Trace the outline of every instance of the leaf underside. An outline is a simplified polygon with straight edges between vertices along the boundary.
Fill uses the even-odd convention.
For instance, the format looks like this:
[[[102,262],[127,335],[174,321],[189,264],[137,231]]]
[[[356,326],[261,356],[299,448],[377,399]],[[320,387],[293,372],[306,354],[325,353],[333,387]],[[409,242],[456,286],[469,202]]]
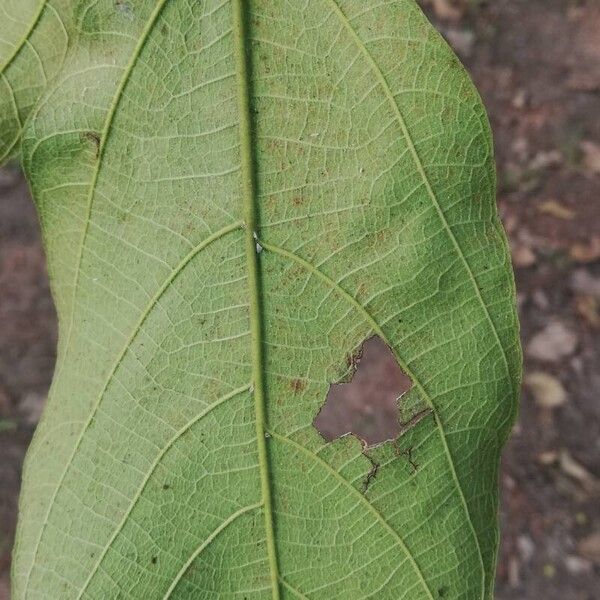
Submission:
[[[484,109],[463,68],[411,0],[138,0],[78,0],[57,11],[71,37],[64,65],[39,102],[23,135],[23,162],[38,206],[60,326],[58,362],[48,405],[27,457],[13,572],[14,599],[142,598],[477,599],[492,598],[497,540],[497,481],[499,454],[514,417],[520,373],[520,354],[511,268],[497,212],[491,138]],[[326,442],[312,426],[330,385],[347,372],[347,357],[375,334],[388,344],[412,384],[409,401],[432,412],[395,441],[365,452],[355,437]],[[32,35],[51,18],[43,10]]]
[[[24,124],[47,84],[57,73],[63,61],[67,47],[69,22],[66,8],[71,0],[1,0],[0,5],[0,164],[18,152],[18,145]]]

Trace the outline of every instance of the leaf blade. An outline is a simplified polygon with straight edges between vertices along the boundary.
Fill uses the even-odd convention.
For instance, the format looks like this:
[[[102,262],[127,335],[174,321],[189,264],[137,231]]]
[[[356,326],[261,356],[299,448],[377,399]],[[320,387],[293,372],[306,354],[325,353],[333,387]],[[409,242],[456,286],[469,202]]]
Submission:
[[[24,2],[6,2],[3,8],[4,18],[0,27],[1,50],[0,59],[0,77],[2,84],[0,95],[0,164],[4,162],[15,153],[25,121],[48,82],[59,69],[65,54],[68,38],[66,26],[67,4],[60,0],[28,0]]]
[[[434,597],[442,592],[472,598],[491,596],[496,542],[495,511],[498,454],[512,418],[518,356],[511,276],[493,202],[493,173],[489,132],[479,100],[445,45],[433,33],[412,1],[374,5],[347,1],[300,5],[255,1],[249,6],[252,93],[238,92],[244,47],[235,40],[235,15],[243,3],[209,2],[192,7],[174,0],[168,3],[141,2],[132,14],[98,3],[84,14],[95,34],[72,50],[63,75],[42,105],[26,136],[26,165],[41,215],[62,331],[59,365],[48,410],[27,461],[25,492],[15,563],[15,596],[102,597],[113,594],[207,597],[244,591],[250,597]],[[348,353],[375,332],[386,340],[433,414],[400,439],[422,457],[415,473],[388,444],[365,457],[358,443],[348,439],[325,444],[311,422]],[[76,102],[75,125],[48,101],[66,104],[87,86],[95,90],[95,107]],[[366,491],[362,484],[371,460],[380,461],[379,475]],[[236,393],[264,376],[255,403]],[[194,420],[216,402],[209,425]],[[36,502],[28,501],[36,481],[46,489]],[[54,457],[44,455],[46,437],[56,445]],[[273,497],[273,509],[264,508],[265,488]],[[449,83],[454,97],[447,98],[440,85]],[[385,516],[384,523],[371,522],[373,511]],[[174,526],[181,539],[164,530],[165,522]],[[202,257],[195,249],[211,238]],[[392,543],[395,531],[407,551]],[[96,142],[87,132],[103,131]]]

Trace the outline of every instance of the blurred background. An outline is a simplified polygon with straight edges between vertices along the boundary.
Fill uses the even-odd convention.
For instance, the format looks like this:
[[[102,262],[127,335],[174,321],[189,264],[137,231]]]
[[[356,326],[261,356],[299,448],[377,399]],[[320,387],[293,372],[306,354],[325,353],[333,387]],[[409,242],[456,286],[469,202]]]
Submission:
[[[496,597],[500,600],[594,600],[600,597],[600,0],[419,0],[431,18],[459,54],[475,80],[489,110],[495,134],[499,172],[499,209],[510,239],[516,274],[526,369],[520,418],[504,456],[502,479],[502,537]],[[8,577],[22,461],[45,400],[55,361],[56,319],[50,296],[36,217],[26,186],[16,165],[0,169],[0,457],[0,600],[9,599]],[[363,367],[374,376],[361,378],[365,393],[354,393],[350,412],[322,416],[321,430],[347,431],[355,420],[372,419],[372,409],[361,404],[370,384],[397,376],[397,368],[385,348],[374,344]],[[374,427],[389,423],[390,416],[378,410]]]

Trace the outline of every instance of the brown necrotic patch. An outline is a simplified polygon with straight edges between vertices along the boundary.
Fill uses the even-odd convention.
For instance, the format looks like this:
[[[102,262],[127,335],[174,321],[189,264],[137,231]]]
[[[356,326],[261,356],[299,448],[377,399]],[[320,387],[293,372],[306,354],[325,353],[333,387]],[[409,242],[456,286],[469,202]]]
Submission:
[[[397,439],[406,429],[401,423],[399,412],[399,400],[411,387],[411,380],[402,370],[389,346],[379,336],[373,336],[365,341],[358,352],[348,356],[347,361],[351,379],[345,383],[335,383],[330,386],[325,403],[314,420],[314,425],[324,438],[330,441],[351,434],[361,439],[366,447]]]

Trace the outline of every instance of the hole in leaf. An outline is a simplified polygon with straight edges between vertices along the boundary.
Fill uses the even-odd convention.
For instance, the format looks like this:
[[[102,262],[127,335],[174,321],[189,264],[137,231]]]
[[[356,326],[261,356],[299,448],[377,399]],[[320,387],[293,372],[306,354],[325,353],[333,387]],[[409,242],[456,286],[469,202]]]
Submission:
[[[331,441],[349,434],[353,434],[363,441],[366,446],[372,446],[395,439],[400,435],[401,429],[398,399],[411,389],[411,380],[402,370],[388,345],[379,336],[373,336],[364,342],[358,352],[348,357],[349,382],[335,383],[330,386],[325,403],[314,420],[314,425],[326,440]]]

